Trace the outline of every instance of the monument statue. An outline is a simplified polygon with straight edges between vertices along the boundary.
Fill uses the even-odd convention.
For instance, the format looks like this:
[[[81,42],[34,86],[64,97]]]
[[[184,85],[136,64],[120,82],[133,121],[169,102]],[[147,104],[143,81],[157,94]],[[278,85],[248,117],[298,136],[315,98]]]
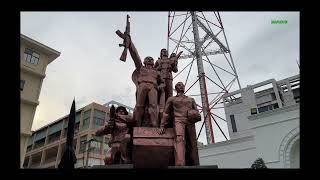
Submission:
[[[111,139],[109,143],[110,148],[107,153],[105,160],[105,164],[126,164],[131,163],[132,157],[131,158],[132,135],[132,129],[135,124],[134,120],[128,113],[125,107],[121,106],[117,107],[117,110],[113,105],[110,109],[110,118],[104,127],[96,131],[96,136],[100,136],[104,135],[111,134]]]
[[[145,58],[143,64],[137,50],[134,45],[130,36],[128,34],[129,44],[129,51],[134,62],[136,68],[133,74],[133,79],[137,87],[136,100],[136,104],[134,110],[134,117],[137,122],[137,127],[142,126],[143,122],[142,122],[146,116],[144,112],[147,106],[148,113],[150,120],[150,127],[159,127],[159,122],[157,106],[158,104],[158,90],[164,87],[164,83],[162,81],[160,73],[154,68],[154,60],[152,57],[148,56]]]
[[[166,100],[173,95],[173,87],[172,82],[173,78],[172,76],[172,72],[178,72],[178,59],[182,53],[182,51],[177,55],[174,53],[172,53],[169,58],[167,49],[163,48],[165,49],[161,49],[160,53],[160,57],[156,62],[154,66],[160,73],[162,80],[163,81],[165,85],[164,89],[160,92],[160,97],[159,108],[160,117],[161,119],[162,115]]]
[[[199,160],[195,127],[195,123],[202,119],[196,107],[195,99],[184,95],[184,84],[180,82],[176,84],[175,88],[177,92],[177,96],[172,96],[173,92],[172,83],[172,72],[178,72],[178,60],[182,52],[177,55],[173,52],[169,58],[167,49],[162,49],[160,53],[160,57],[154,64],[154,59],[148,56],[142,61],[130,35],[130,29],[129,16],[127,16],[127,24],[125,32],[116,31],[117,35],[122,38],[124,42],[121,46],[125,47],[124,51],[128,49],[135,65],[135,69],[132,75],[132,79],[136,87],[136,102],[133,114],[133,118],[127,116],[120,109],[115,118],[111,118],[107,125],[96,133],[99,134],[112,134],[111,148],[106,159],[106,164],[116,164],[117,153],[120,152],[122,162],[132,162],[135,168],[147,168],[154,167],[159,168],[171,166],[192,166],[199,165]],[[119,60],[125,61],[126,53],[124,52]],[[131,132],[129,124],[134,125]],[[118,131],[112,129],[118,129]]]
[[[199,159],[198,155],[196,134],[195,127],[195,123],[201,120],[200,112],[199,113],[194,99],[185,95],[184,96],[185,87],[182,82],[178,82],[175,86],[177,92],[177,96],[169,97],[166,103],[164,111],[159,130],[159,134],[163,134],[168,123],[169,115],[173,110],[174,117],[174,121],[173,123],[175,136],[174,143],[174,148],[175,164],[176,166],[193,165],[199,165]]]

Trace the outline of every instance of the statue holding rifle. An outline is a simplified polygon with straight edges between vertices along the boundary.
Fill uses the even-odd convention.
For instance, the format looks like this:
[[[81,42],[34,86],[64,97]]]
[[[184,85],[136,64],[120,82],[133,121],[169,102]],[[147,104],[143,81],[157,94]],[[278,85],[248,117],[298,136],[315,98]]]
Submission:
[[[158,90],[164,89],[164,84],[161,78],[160,72],[157,71],[154,67],[154,60],[152,57],[148,56],[144,59],[143,64],[138,52],[133,43],[129,33],[131,29],[128,29],[129,22],[127,22],[126,32],[123,34],[119,31],[116,32],[119,36],[124,39],[125,43],[125,48],[128,48],[132,58],[135,64],[136,69],[133,73],[132,78],[137,88],[136,95],[136,103],[134,111],[134,117],[137,122],[137,126],[141,126],[144,124],[143,122],[147,116],[150,118],[150,122],[149,126],[154,127],[159,127],[160,124],[158,116],[158,107],[157,109],[158,101]],[[147,108],[147,114],[144,112]]]

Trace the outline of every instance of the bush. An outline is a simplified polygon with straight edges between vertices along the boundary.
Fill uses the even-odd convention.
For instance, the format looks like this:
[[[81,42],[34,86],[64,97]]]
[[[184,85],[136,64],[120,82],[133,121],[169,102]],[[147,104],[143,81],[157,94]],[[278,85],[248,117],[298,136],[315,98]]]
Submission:
[[[254,161],[254,162],[251,166],[252,169],[267,169],[267,167],[264,162],[262,158],[258,158],[258,159]]]

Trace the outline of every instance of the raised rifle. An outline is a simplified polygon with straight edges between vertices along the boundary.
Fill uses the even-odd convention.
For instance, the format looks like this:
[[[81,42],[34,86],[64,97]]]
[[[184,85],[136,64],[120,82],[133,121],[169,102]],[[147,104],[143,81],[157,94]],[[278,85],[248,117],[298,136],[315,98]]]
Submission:
[[[116,116],[115,111],[115,107],[112,105],[110,109],[109,116],[109,120],[110,126],[109,126],[112,131],[115,127],[115,122]]]
[[[119,47],[124,47],[124,49],[121,55],[120,60],[125,62],[127,57],[127,52],[129,45],[130,42],[129,41],[128,35],[130,35],[130,24],[129,20],[130,16],[128,15],[127,14],[126,28],[124,33],[122,33],[118,30],[117,29],[116,33],[119,37],[123,39],[123,44],[119,44]]]

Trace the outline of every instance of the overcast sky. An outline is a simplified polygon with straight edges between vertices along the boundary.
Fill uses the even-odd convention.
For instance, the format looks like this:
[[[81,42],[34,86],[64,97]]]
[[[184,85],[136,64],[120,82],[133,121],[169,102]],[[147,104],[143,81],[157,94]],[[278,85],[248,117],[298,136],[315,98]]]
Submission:
[[[118,61],[123,49],[117,45],[122,42],[114,32],[118,29],[123,32],[125,25],[126,13],[131,15],[131,35],[141,57],[151,56],[156,60],[159,56],[160,49],[167,46],[167,38],[168,12],[21,12],[21,33],[42,43],[60,52],[60,56],[47,67],[46,76],[43,82],[39,100],[40,104],[37,108],[33,123],[32,130],[35,130],[69,113],[73,97],[76,97],[76,105],[78,109],[92,102],[103,104],[112,100],[134,107],[135,103],[135,87],[131,79],[131,74],[135,68],[129,53],[127,62]],[[278,80],[298,74],[299,70],[295,60],[299,59],[299,12],[220,12],[225,31],[242,88],[271,78]],[[216,141],[221,141],[225,139],[216,127],[214,127],[215,133],[217,130]],[[279,20],[287,20],[288,24],[271,24],[271,20]],[[222,121],[218,122],[227,134],[227,125]],[[205,131],[202,132],[199,140],[206,143]],[[183,63],[179,63],[179,69],[184,68]],[[197,123],[198,132],[202,123]],[[196,77],[196,70],[190,76]]]

